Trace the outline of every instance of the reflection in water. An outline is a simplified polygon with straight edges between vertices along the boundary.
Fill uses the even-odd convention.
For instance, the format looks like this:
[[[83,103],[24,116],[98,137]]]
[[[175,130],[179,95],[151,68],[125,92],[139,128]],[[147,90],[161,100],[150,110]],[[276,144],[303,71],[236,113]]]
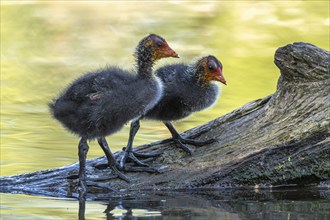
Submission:
[[[255,191],[251,190],[230,189],[226,190],[203,190],[181,191],[151,191],[130,192],[123,197],[124,192],[108,194],[100,194],[92,199],[89,196],[87,201],[82,197],[80,201],[69,199],[60,199],[45,197],[5,194],[0,194],[1,198],[1,218],[7,220],[25,219],[23,220],[48,219],[95,219],[166,219],[172,220],[179,219],[196,219],[200,220],[205,219],[222,219],[226,220],[241,219],[253,220],[264,219],[271,219],[282,220],[293,219],[326,220],[330,219],[330,189],[297,188],[286,188],[284,189],[262,190]]]
[[[86,204],[86,200],[85,193],[80,192],[79,197],[79,202],[78,217],[79,220],[85,220],[85,214]]]
[[[118,200],[108,202],[107,207],[104,211],[106,219],[133,219],[133,217],[143,217],[144,219],[150,217],[153,219],[158,216],[161,216],[161,212],[159,210],[165,205],[163,200],[159,201],[143,200],[139,201],[139,200],[132,201],[128,200],[120,200],[116,199]],[[78,220],[85,220],[86,204],[86,197],[80,193],[78,201],[79,199]]]
[[[164,205],[165,201],[159,200],[160,201],[156,200],[155,201],[151,200],[147,199],[149,200],[137,200],[133,201],[129,200],[115,201],[110,201],[107,206],[106,210],[104,212],[106,215],[107,219],[117,219],[115,218],[131,219],[134,217],[141,217],[146,218],[150,217],[152,220],[153,218],[162,216],[161,211],[162,207],[164,207]]]
[[[208,190],[184,192],[143,192],[136,196],[132,195],[123,199],[116,198],[111,196],[107,198],[104,196],[95,199],[101,199],[102,203],[108,200],[105,211],[105,219],[188,219],[255,219],[314,219],[330,219],[330,194],[329,190],[320,191],[311,189],[285,189],[272,191],[264,190],[257,191],[245,190],[238,190],[210,191]],[[79,220],[85,220],[85,200],[83,196],[79,201]],[[94,217],[86,215],[86,219]]]

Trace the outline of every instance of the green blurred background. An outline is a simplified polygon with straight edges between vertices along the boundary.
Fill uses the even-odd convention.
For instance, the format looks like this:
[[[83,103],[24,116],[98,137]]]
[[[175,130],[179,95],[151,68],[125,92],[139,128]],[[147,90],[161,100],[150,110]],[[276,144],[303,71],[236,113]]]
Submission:
[[[189,2],[167,1],[158,2],[118,1],[111,2],[101,1],[45,1],[41,2],[9,1],[1,1],[1,175],[10,175],[67,165],[77,161],[77,150],[78,138],[68,132],[56,121],[49,114],[47,103],[72,81],[86,72],[103,67],[108,64],[114,64],[126,69],[132,69],[134,65],[133,52],[138,41],[149,33],[156,33],[164,37],[173,49],[180,54],[182,62],[190,62],[202,56],[213,54],[222,61],[228,86],[221,86],[222,93],[217,105],[174,124],[179,131],[184,131],[225,114],[252,100],[265,97],[275,91],[279,72],[273,62],[274,53],[277,48],[293,42],[308,42],[329,50],[329,1],[233,1]],[[169,132],[160,122],[143,121],[134,146],[170,137]],[[127,143],[128,125],[119,132],[107,138],[113,152],[119,150]],[[89,158],[103,155],[102,151],[95,141],[90,144]],[[176,59],[167,59],[157,63],[156,68],[166,63],[180,62]]]

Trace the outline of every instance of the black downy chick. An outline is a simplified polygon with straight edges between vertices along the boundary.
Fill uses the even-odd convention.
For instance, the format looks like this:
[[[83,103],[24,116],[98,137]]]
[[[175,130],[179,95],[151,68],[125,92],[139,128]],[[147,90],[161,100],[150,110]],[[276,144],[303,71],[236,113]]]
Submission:
[[[153,74],[152,69],[154,62],[162,58],[169,57],[178,57],[163,38],[154,34],[151,34],[141,40],[137,46],[135,53],[137,69],[136,73],[123,70],[117,67],[109,67],[88,73],[76,80],[67,87],[59,97],[49,104],[51,112],[55,119],[61,122],[64,127],[81,138],[78,146],[79,150],[79,181],[82,188],[82,192],[86,192],[86,158],[89,147],[86,140],[97,139],[98,142],[106,156],[110,167],[118,177],[127,181],[129,179],[116,168],[117,164],[106,141],[105,136],[115,133],[122,128],[122,126],[131,120],[138,118],[153,107],[159,100],[163,92],[162,82]]]
[[[184,144],[190,144],[200,146],[214,142],[214,139],[203,141],[183,138],[175,129],[171,122],[182,119],[190,115],[194,112],[200,111],[211,106],[218,99],[218,85],[213,82],[217,81],[226,85],[226,81],[222,73],[223,67],[221,63],[216,57],[210,55],[200,59],[195,63],[191,65],[181,64],[167,65],[158,69],[155,73],[162,81],[164,86],[163,96],[157,104],[144,115],[144,118],[149,119],[162,121],[171,133],[174,141],[185,151],[191,155],[192,153],[191,149]],[[140,126],[139,120],[134,120],[131,125],[129,140],[125,152],[120,161],[120,166],[123,168],[128,157],[139,165],[148,166],[143,162],[136,158],[140,156],[144,158],[156,156],[152,154],[143,154],[132,151],[133,140]]]

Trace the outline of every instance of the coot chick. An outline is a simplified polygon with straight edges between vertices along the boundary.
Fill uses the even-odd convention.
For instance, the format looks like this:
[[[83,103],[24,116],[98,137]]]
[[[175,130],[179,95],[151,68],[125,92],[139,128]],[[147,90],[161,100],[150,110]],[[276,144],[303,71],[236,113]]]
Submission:
[[[216,57],[210,55],[200,59],[192,65],[178,64],[167,65],[158,69],[155,74],[162,80],[164,87],[163,95],[158,103],[143,116],[147,119],[161,120],[169,130],[171,133],[174,141],[185,151],[190,154],[192,154],[191,149],[184,144],[200,145],[200,146],[214,142],[214,139],[204,141],[188,139],[184,138],[176,131],[171,122],[182,119],[190,115],[194,112],[200,111],[210,106],[215,103],[218,97],[218,85],[212,82],[218,81],[226,85],[226,81],[222,73],[223,67],[221,63]],[[141,161],[134,156],[140,156],[144,158],[155,155],[142,154],[132,151],[132,146],[133,140],[140,126],[139,119],[131,123],[130,135],[127,147],[125,148],[125,152],[120,161],[121,168],[125,166],[126,159],[129,158],[138,164],[147,166]]]
[[[60,96],[49,105],[54,118],[61,122],[64,127],[81,138],[78,146],[80,167],[79,172],[79,181],[82,188],[82,192],[86,192],[86,176],[85,171],[86,161],[86,157],[89,147],[86,140],[97,139],[108,160],[108,164],[119,178],[128,181],[127,177],[118,170],[116,166],[117,164],[106,141],[105,136],[115,133],[122,128],[122,126],[131,120],[137,118],[155,105],[161,97],[163,89],[162,82],[153,74],[152,69],[154,62],[162,58],[169,57],[178,57],[175,51],[172,50],[163,38],[154,34],[150,34],[139,42],[136,49],[135,54],[137,69],[137,74],[112,66],[88,73],[74,81],[71,85],[68,86]]]

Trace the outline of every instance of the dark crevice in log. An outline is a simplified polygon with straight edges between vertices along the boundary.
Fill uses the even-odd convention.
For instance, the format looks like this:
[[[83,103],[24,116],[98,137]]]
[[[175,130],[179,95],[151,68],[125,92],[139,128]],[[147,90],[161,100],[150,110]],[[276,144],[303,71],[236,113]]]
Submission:
[[[144,172],[128,172],[127,175],[131,180],[130,184],[115,178],[105,164],[107,160],[103,157],[88,160],[87,165],[88,187],[88,197],[96,199],[101,195],[124,195],[141,190],[164,190],[206,188],[248,187],[273,187],[287,185],[304,186],[308,185],[325,186],[330,186],[330,79],[329,52],[310,44],[304,43],[295,43],[279,48],[275,54],[275,62],[281,73],[275,93],[265,98],[253,101],[234,111],[198,127],[189,130],[183,133],[184,137],[203,139],[215,138],[217,142],[201,147],[190,146],[194,151],[192,157],[178,149],[173,141],[169,139],[137,147],[136,150],[142,152],[164,152],[161,156],[154,161],[150,162],[151,166],[159,168],[160,173],[153,174]],[[78,197],[78,162],[71,165],[64,167],[7,177],[1,177],[1,192],[34,194],[63,197]],[[120,152],[116,152],[114,156],[118,156]]]

